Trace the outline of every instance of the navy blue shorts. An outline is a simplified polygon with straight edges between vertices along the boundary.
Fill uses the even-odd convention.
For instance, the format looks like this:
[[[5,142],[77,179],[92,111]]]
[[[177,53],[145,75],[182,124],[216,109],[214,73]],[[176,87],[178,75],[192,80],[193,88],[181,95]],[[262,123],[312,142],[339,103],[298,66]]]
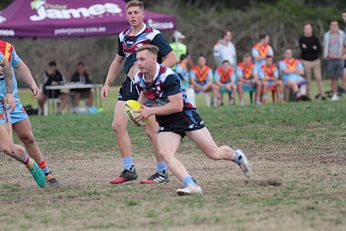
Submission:
[[[203,128],[205,127],[204,122],[200,116],[197,112],[196,109],[184,109],[184,118],[173,123],[168,125],[162,126],[160,125],[158,132],[158,133],[163,132],[173,132],[179,135],[183,138],[186,135],[185,132],[190,131],[198,130]]]
[[[129,77],[127,77],[123,82],[118,94],[118,101],[136,100],[138,100],[139,96],[139,92],[140,93],[138,89],[133,83],[131,78]]]

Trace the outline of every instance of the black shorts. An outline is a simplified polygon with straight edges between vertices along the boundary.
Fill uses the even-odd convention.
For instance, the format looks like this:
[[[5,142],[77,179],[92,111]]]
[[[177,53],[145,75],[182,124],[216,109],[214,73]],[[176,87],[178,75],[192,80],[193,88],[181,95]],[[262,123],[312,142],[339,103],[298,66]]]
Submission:
[[[201,129],[205,127],[204,122],[200,116],[197,112],[196,109],[184,109],[184,119],[179,120],[174,123],[164,126],[160,126],[158,132],[158,133],[163,132],[173,132],[179,135],[183,138],[186,134],[184,133],[187,131],[192,131]]]
[[[71,95],[76,95],[74,94],[79,93],[81,98],[87,98],[89,97],[91,93],[91,89],[73,89],[75,90],[71,90]]]
[[[48,95],[48,98],[59,98],[60,94],[60,90],[48,90],[44,89],[44,93],[47,97]]]
[[[138,89],[133,83],[131,78],[129,77],[127,77],[123,82],[118,94],[118,101],[136,100],[138,100],[139,96],[139,92],[140,93]]]
[[[344,62],[344,68],[346,68],[346,59]]]

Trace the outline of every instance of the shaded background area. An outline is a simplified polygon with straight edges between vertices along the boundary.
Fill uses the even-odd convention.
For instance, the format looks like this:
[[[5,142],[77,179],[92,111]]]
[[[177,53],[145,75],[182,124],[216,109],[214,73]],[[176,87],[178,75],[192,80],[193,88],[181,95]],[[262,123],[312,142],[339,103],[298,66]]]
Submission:
[[[342,9],[346,8],[346,1],[338,0],[246,0],[242,1],[230,0],[213,1],[191,0],[145,0],[146,8],[152,10],[177,16],[177,29],[187,35],[186,43],[193,58],[201,54],[206,55],[210,65],[214,66],[212,54],[213,45],[220,37],[223,30],[228,28],[233,34],[233,40],[238,50],[238,61],[244,53],[249,52],[253,44],[258,41],[259,35],[264,32],[271,34],[271,43],[279,59],[285,47],[292,47],[298,56],[298,38],[301,34],[303,23],[309,20],[314,26],[316,34],[321,38],[328,29],[329,21],[333,19],[339,19],[341,29],[345,28],[341,16]],[[13,43],[22,59],[27,63],[36,79],[40,82],[42,73],[48,60],[56,60],[62,72],[69,79],[78,61],[84,61],[95,82],[103,82],[116,51],[116,35],[107,37],[83,38],[48,39],[7,39]],[[13,1],[7,0],[2,0],[0,4],[1,10]],[[172,33],[165,33],[168,40],[172,42]],[[116,83],[120,83],[123,78],[118,78]]]

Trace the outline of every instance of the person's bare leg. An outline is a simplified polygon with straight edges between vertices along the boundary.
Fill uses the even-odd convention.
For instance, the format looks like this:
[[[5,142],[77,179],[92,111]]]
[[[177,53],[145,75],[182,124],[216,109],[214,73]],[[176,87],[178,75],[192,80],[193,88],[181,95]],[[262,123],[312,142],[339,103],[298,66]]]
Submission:
[[[239,99],[240,105],[243,105],[244,104],[243,99],[243,84],[244,83],[240,82],[238,84],[238,89]]]
[[[46,182],[45,174],[43,172],[37,164],[28,154],[22,146],[13,143],[13,141],[12,130],[10,122],[6,124],[0,125],[0,151],[2,151],[6,154],[12,157],[18,161],[24,164],[30,172],[34,178],[37,184],[42,188],[45,186]]]
[[[86,103],[88,107],[92,107],[94,103],[94,94],[91,90],[88,94],[87,102]]]
[[[152,143],[154,149],[155,155],[157,162],[164,161],[159,152],[159,149],[157,141],[157,135],[158,129],[159,127],[157,122],[156,121],[154,116],[152,116],[147,119],[148,123],[147,121],[145,128],[145,132],[148,136]]]
[[[17,136],[23,143],[28,153],[37,163],[41,163],[44,160],[41,151],[36,142],[34,136],[32,132],[32,127],[30,122],[29,119],[25,119],[12,125],[13,130]]]
[[[128,130],[128,121],[125,114],[124,108],[125,102],[123,101],[118,101],[115,106],[114,115],[112,126],[113,130],[114,130],[119,150],[120,153],[122,157],[130,156],[132,153],[131,141],[129,135],[127,128]]]
[[[10,123],[5,123],[7,124],[0,125],[0,150],[4,152],[6,155],[10,156],[18,161],[22,162],[25,152],[24,147],[23,149],[20,145],[16,145],[13,143],[12,132],[12,131]]]
[[[228,146],[222,146],[218,147],[215,142],[211,135],[206,127],[203,128],[198,130],[186,132],[186,135],[201,148],[202,151],[210,158],[214,160],[229,160],[233,161],[237,158],[236,157],[235,151]]]
[[[337,94],[337,78],[332,78],[331,80],[331,84],[332,92],[333,94]]]
[[[80,96],[80,92],[73,92],[73,95],[71,96],[72,106],[75,107],[79,106],[80,98],[81,98]]]
[[[69,95],[64,93],[62,93],[62,95],[61,93],[59,97],[60,99],[60,104],[58,110],[58,112],[62,113],[67,105],[69,100]]]
[[[256,103],[259,104],[260,104],[260,97],[262,93],[262,82],[258,80],[256,83],[256,91],[255,95]]]
[[[157,134],[157,139],[159,146],[159,150],[160,154],[166,162],[167,163],[169,168],[176,177],[181,181],[182,181],[184,177],[189,175],[186,169],[182,163],[176,158],[176,152],[181,142],[181,136],[175,133],[171,132],[161,132]]]
[[[343,77],[343,85],[345,93],[346,93],[346,68],[344,68]]]
[[[41,112],[44,112],[44,105],[47,99],[47,97],[42,91],[38,99],[38,102]]]
[[[197,144],[200,148],[210,159],[217,160],[227,160],[232,161],[237,164],[238,164],[241,169],[243,173],[246,177],[250,177],[252,173],[252,167],[250,163],[247,159],[244,153],[240,150],[234,150],[228,146],[217,146],[213,138],[206,127],[198,130],[190,131],[186,132],[186,134],[191,140]]]

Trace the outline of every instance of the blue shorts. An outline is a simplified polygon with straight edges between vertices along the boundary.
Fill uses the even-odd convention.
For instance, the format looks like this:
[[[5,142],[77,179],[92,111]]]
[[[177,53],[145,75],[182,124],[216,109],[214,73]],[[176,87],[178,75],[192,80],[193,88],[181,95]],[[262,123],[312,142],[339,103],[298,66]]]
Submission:
[[[287,85],[288,80],[289,81],[293,81],[298,83],[305,80],[304,78],[298,75],[294,75],[292,76],[291,76],[288,78],[283,79],[284,85]]]
[[[243,82],[243,91],[247,92],[256,91],[256,84],[251,84]]]
[[[221,94],[230,93],[231,93],[225,86],[221,86],[220,89]]]
[[[274,86],[274,81],[270,80],[268,81],[267,82],[267,87],[271,87]]]
[[[16,106],[14,111],[12,112],[10,112],[11,122],[13,124],[17,123],[28,118],[28,116],[25,110],[20,101],[16,101]]]
[[[10,113],[9,114],[10,110],[7,106],[6,107],[3,101],[0,101],[0,125],[5,125],[3,124],[9,123],[11,122]]]

